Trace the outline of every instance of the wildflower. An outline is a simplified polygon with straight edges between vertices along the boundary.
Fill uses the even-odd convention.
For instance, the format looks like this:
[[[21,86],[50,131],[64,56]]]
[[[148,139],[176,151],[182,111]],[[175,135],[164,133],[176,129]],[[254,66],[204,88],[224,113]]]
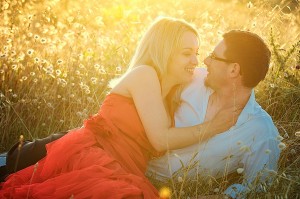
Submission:
[[[35,72],[30,72],[31,77],[32,76],[35,76]]]
[[[247,4],[247,8],[251,9],[253,6],[253,4],[250,0]]]
[[[79,67],[80,68],[82,69],[86,67],[82,64],[80,64]]]
[[[27,52],[28,55],[32,55],[34,51],[33,49],[29,49]]]
[[[97,78],[93,77],[92,76],[91,80],[93,84],[96,84],[97,80]]]
[[[40,59],[37,57],[35,57],[34,60],[35,63],[39,63]]]
[[[183,179],[180,175],[177,180],[178,180],[179,183],[183,182]]]
[[[86,94],[90,94],[90,90],[88,89],[86,89],[85,92]]]
[[[3,47],[4,51],[8,51],[8,48],[10,48],[6,45]]]
[[[245,145],[241,147],[240,146],[240,151],[245,152],[250,152],[251,151],[249,146]]]
[[[163,199],[169,199],[171,196],[171,192],[170,188],[166,187],[164,187],[160,189],[159,194],[160,198]]]
[[[70,24],[71,23],[74,21],[74,17],[71,16],[67,18],[67,20]]]
[[[290,153],[292,154],[296,154],[296,150],[295,149],[291,149]]]
[[[295,131],[295,136],[298,137],[300,137],[300,131],[296,132]]]
[[[74,98],[76,96],[74,94],[70,94],[70,98]]]
[[[95,64],[94,67],[96,69],[100,68],[100,65],[99,64]]]
[[[22,79],[24,81],[26,81],[27,80],[27,76],[23,76]]]
[[[2,58],[4,58],[8,55],[5,53],[1,53],[0,56]]]
[[[39,35],[34,35],[34,39],[38,40],[40,37]]]
[[[100,71],[101,74],[106,74],[106,72],[104,68],[101,68]]]
[[[47,41],[47,39],[45,38],[41,38],[40,41],[40,43],[45,44]]]
[[[277,172],[276,171],[271,169],[272,170],[266,169],[265,170],[270,174],[268,175],[275,176],[277,175]]]
[[[218,193],[219,192],[219,188],[215,188],[214,191],[216,193]]]
[[[276,86],[274,84],[270,84],[270,87],[273,88]]]
[[[57,95],[57,98],[60,99],[61,97],[61,95]]]
[[[13,94],[12,96],[13,98],[17,98],[17,94]]]
[[[286,148],[286,145],[282,142],[281,141],[278,145],[279,149],[283,150],[284,149]]]
[[[76,115],[80,117],[82,117],[82,113],[81,112],[77,112]]]
[[[243,173],[244,169],[245,168],[238,168],[237,171],[238,175],[239,174]]]
[[[117,68],[116,66],[116,71],[119,72],[121,72],[121,67],[119,65]]]
[[[32,81],[35,83],[39,82],[38,81],[38,79],[36,78]]]
[[[281,136],[279,135],[275,138],[279,141],[282,141],[284,138]]]
[[[60,76],[61,75],[61,71],[58,69],[55,71],[57,76]]]
[[[0,74],[4,73],[4,70],[2,68],[0,71]]]
[[[78,55],[79,59],[80,60],[81,60],[85,57],[84,56],[82,53]]]
[[[271,152],[271,150],[270,149],[266,149],[265,152],[266,154],[270,154]]]
[[[60,82],[62,87],[66,87],[67,83],[68,82],[63,79],[61,79]]]
[[[63,60],[59,59],[57,60],[57,64],[62,64],[63,62]]]

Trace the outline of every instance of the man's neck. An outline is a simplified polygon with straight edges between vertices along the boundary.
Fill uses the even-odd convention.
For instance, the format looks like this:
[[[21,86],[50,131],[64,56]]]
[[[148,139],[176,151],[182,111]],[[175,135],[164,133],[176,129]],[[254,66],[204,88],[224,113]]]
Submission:
[[[240,110],[244,108],[248,101],[250,97],[252,89],[240,86],[238,87],[224,88],[215,90],[210,96],[209,99],[208,106],[206,112],[205,121],[211,120],[219,111],[229,108],[232,108],[234,112],[234,110]]]
[[[251,94],[252,89],[240,86],[239,87],[233,88],[225,88],[217,90],[211,95],[212,99],[213,100],[219,104],[220,108],[227,108],[235,106],[242,106],[242,108],[245,106],[248,101]]]

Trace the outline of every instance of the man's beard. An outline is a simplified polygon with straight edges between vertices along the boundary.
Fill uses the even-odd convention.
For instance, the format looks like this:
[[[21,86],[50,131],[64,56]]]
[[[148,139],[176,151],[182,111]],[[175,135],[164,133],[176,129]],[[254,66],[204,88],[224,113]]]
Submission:
[[[211,86],[207,77],[205,77],[204,84],[206,87],[211,87]]]

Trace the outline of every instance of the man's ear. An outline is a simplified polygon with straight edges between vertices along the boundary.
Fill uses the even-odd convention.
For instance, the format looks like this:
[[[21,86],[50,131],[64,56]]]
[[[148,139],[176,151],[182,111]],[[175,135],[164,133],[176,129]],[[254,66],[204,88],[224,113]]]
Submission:
[[[230,76],[233,77],[238,77],[240,74],[240,65],[237,63],[232,63],[230,66],[229,71],[230,69],[229,73],[230,71]]]

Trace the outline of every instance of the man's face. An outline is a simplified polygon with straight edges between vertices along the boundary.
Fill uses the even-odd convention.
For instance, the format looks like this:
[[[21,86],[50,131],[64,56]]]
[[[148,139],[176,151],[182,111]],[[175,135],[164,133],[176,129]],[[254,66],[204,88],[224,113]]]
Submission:
[[[229,72],[229,66],[232,62],[225,57],[224,53],[227,47],[223,39],[215,48],[213,52],[207,57],[204,59],[204,63],[207,67],[208,74],[205,80],[205,85],[212,88],[214,90],[220,89],[220,88],[229,84],[229,80],[228,76]]]

